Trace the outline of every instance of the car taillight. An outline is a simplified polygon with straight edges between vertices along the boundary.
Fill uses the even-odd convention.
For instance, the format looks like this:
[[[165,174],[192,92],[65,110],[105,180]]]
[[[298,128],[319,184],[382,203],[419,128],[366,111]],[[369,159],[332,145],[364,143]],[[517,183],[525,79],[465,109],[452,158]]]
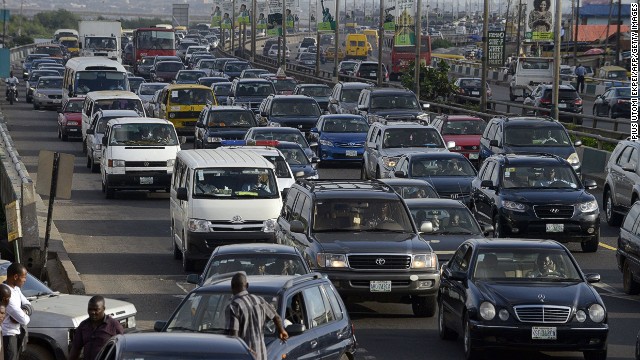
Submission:
[[[577,99],[575,99],[574,104],[577,105],[581,105],[583,104],[583,100],[579,98]]]
[[[630,102],[628,101],[630,100],[618,99],[617,102],[617,104],[622,104]]]
[[[551,99],[544,99],[544,98],[540,100],[540,103],[543,104],[551,104]]]

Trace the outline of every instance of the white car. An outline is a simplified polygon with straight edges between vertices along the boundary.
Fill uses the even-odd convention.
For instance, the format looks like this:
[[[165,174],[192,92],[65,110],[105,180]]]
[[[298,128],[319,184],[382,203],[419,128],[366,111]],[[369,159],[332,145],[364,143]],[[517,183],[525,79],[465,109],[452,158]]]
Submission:
[[[269,50],[268,52],[268,56],[271,57],[277,57],[278,55],[278,44],[273,44]],[[289,58],[290,56],[290,51],[288,47],[288,46],[283,47],[286,49],[286,57]],[[281,47],[280,51],[280,54],[282,54],[283,49]]]
[[[86,133],[87,161],[87,168],[90,168],[93,173],[99,172],[100,168],[100,163],[102,152],[102,139],[105,133],[106,125],[109,120],[124,117],[141,117],[138,112],[131,110],[100,110],[95,113],[91,120],[91,124]]]
[[[193,54],[197,52],[208,52],[208,46],[197,45],[193,45],[188,47],[185,53],[185,64],[189,64],[190,59]]]
[[[146,110],[148,104],[153,98],[157,90],[163,89],[169,83],[157,82],[153,83],[141,83],[137,94],[141,100]]]

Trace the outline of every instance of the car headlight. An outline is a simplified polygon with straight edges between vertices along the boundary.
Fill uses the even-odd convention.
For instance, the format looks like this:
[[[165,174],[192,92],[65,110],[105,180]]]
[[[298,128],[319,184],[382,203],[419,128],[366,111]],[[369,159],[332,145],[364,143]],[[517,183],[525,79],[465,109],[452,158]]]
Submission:
[[[499,318],[503,321],[505,321],[509,319],[509,312],[505,309],[501,309],[498,314]]]
[[[318,253],[317,260],[318,266],[328,268],[342,268],[347,267],[346,255],[342,254]]]
[[[169,118],[171,119],[175,118],[176,114],[174,113],[169,113]]]
[[[46,95],[41,93],[38,93],[37,92],[36,97],[40,98],[44,98],[48,97]]]
[[[599,323],[603,321],[605,317],[605,309],[599,304],[593,304],[588,308],[589,316],[593,322]]]
[[[175,161],[175,159],[168,159],[167,162],[167,167],[169,167],[173,168]]]
[[[502,205],[505,209],[513,211],[522,212],[525,210],[525,205],[522,204],[517,202],[502,200]]]
[[[576,320],[579,322],[583,322],[585,321],[587,316],[585,312],[582,310],[578,310],[576,313]]]
[[[263,226],[261,230],[263,232],[268,233],[272,233],[275,231],[276,223],[277,225],[277,220],[275,219],[268,219],[263,222]]]
[[[207,220],[189,218],[187,227],[189,231],[194,232],[209,232],[210,230],[210,222]]]
[[[391,169],[392,168],[397,164],[398,158],[396,157],[384,157],[383,160],[383,165],[387,168]]]
[[[570,165],[576,165],[580,164],[580,161],[577,153],[573,152],[567,159],[567,161],[568,161]]]
[[[479,310],[480,317],[484,320],[490,321],[494,318],[496,314],[495,307],[492,303],[486,301],[481,303]]]
[[[331,141],[327,140],[325,140],[321,139],[320,141],[319,139],[319,143],[324,146],[330,147],[334,147],[334,145]]]
[[[581,212],[589,212],[596,211],[598,208],[598,204],[596,200],[591,200],[593,201],[590,201],[582,203],[579,204],[578,207]]]
[[[125,160],[115,159],[110,159],[108,162],[108,167],[125,167]]]
[[[416,254],[412,256],[411,264],[411,268],[416,269],[434,269],[438,268],[437,255],[434,253],[427,254]]]

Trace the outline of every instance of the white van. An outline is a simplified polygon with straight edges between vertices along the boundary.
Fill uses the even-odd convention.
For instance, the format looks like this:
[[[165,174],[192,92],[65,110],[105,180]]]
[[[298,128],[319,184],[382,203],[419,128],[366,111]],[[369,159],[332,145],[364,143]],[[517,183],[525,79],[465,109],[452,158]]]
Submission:
[[[282,198],[277,183],[274,164],[252,150],[240,148],[236,149],[218,148],[212,149],[182,150],[177,156],[170,191],[171,228],[174,259],[182,259],[184,271],[193,271],[196,263],[206,261],[217,246],[234,243],[275,242],[274,228],[282,206]]]
[[[163,119],[126,117],[114,119],[107,122],[107,127],[102,140],[102,156],[100,166],[102,181],[102,189],[108,199],[114,197],[116,190],[164,190],[169,192],[176,154],[180,151],[180,144],[173,124]]]
[[[107,90],[105,91],[97,91],[87,93],[83,106],[82,115],[82,127],[83,153],[86,153],[86,130],[90,127],[93,116],[98,110],[133,110],[139,113],[142,118],[146,116],[141,99],[133,92],[120,90]]]
[[[268,146],[223,146],[223,148],[234,149],[244,149],[251,150],[262,156],[273,164],[274,164],[278,187],[281,192],[285,189],[290,188],[296,181],[293,173],[283,154],[276,148]]]

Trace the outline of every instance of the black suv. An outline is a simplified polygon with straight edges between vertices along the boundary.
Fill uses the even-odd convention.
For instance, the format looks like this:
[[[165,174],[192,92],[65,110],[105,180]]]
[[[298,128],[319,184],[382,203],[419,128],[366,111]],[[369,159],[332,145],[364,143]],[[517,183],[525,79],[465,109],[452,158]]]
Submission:
[[[310,97],[299,95],[269,95],[261,104],[259,108],[259,123],[271,126],[290,127],[298,129],[308,138],[310,134],[310,129],[315,126],[322,112],[316,100]]]
[[[262,101],[269,96],[276,93],[275,87],[271,81],[265,79],[249,78],[238,78],[233,81],[229,95],[226,104],[246,107],[257,113]]]
[[[561,123],[550,118],[530,117],[496,117],[489,121],[480,139],[479,164],[487,158],[495,154],[532,153],[553,154],[567,160],[579,176],[581,175],[581,163],[575,148],[583,143],[579,140],[572,143],[568,132]]]
[[[531,94],[523,100],[523,105],[533,106],[543,109],[534,111],[535,115],[550,115],[552,104],[552,94],[553,86],[549,84],[542,84],[537,86]],[[559,97],[558,110],[562,112],[568,112],[582,114],[583,112],[583,100],[572,85],[559,85]],[[582,117],[576,119],[578,124],[582,126]],[[560,117],[563,118],[567,118],[567,114]]]
[[[250,128],[257,126],[253,112],[249,109],[235,106],[220,106],[208,105],[202,110],[196,123],[194,144],[194,148],[218,148],[221,144],[222,140],[242,140]]]
[[[471,203],[470,207],[479,221],[494,225],[494,237],[519,237],[552,239],[562,242],[580,242],[584,252],[597,252],[600,236],[600,224],[598,204],[594,196],[586,191],[596,188],[596,181],[587,179],[583,183],[566,160],[554,155],[527,155],[509,154],[492,156],[484,162],[471,186]]]
[[[356,109],[361,91],[366,88],[370,88],[372,85],[360,82],[338,82],[333,88],[329,100],[328,110],[332,114],[355,114],[357,113]]]
[[[378,61],[360,61],[355,67],[353,71],[353,75],[358,78],[376,81],[378,80]],[[385,64],[382,64],[382,70],[383,82],[389,82],[389,74]]]
[[[640,226],[640,202],[635,202],[624,219],[624,221],[620,229],[620,233],[616,253],[617,262],[619,270],[623,272],[623,289],[625,293],[633,295],[640,293],[640,252],[637,250],[640,249],[640,230],[638,230]]]
[[[619,142],[612,153],[608,162],[605,168],[606,178],[603,193],[603,205],[606,218],[609,225],[614,226],[620,225],[624,214],[628,212],[630,207],[639,199],[640,193],[640,169],[638,165],[640,164],[640,142],[627,139]]]
[[[285,342],[279,340],[273,322],[269,321],[265,325],[264,334],[268,359],[279,359],[285,354],[291,359],[318,358],[318,354],[324,354],[323,358],[332,359],[354,359],[356,348],[356,341],[351,320],[344,304],[335,288],[328,279],[317,273],[296,276],[282,275],[247,275],[247,281],[250,285],[249,291],[253,294],[261,296],[274,307],[289,335],[289,339]],[[160,332],[176,332],[224,334],[226,325],[225,310],[233,296],[229,277],[222,275],[205,282],[204,286],[199,287],[189,293],[167,321],[157,321],[153,329]]]
[[[411,302],[414,315],[423,317],[435,315],[436,299],[440,278],[437,256],[427,242],[421,238],[407,206],[400,196],[389,185],[376,181],[317,181],[299,180],[289,190],[276,227],[276,238],[279,243],[297,247],[313,271],[325,272],[344,298],[350,301]]]
[[[409,118],[415,118],[429,122],[429,114],[424,111],[414,92],[408,89],[388,88],[368,88],[362,90],[358,100],[357,113],[365,117],[370,124],[381,119],[398,117]]]

